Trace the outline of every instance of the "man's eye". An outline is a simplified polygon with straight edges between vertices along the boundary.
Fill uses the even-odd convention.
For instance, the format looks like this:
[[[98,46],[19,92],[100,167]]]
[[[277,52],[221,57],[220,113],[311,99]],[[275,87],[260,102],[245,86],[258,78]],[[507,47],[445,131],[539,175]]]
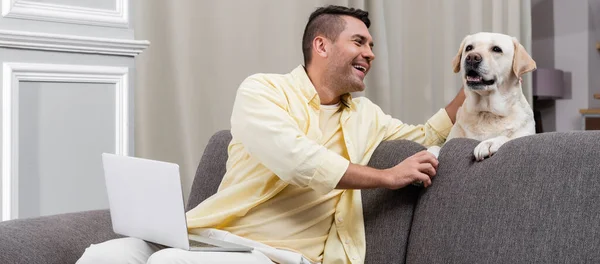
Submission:
[[[363,43],[359,40],[356,40],[354,41],[356,45],[357,44],[359,46],[363,45],[361,44]]]
[[[500,47],[496,46],[495,45],[492,49],[492,51],[500,53],[502,53],[502,49]]]
[[[465,49],[465,51],[469,51],[473,49],[473,46],[472,45],[468,45]]]

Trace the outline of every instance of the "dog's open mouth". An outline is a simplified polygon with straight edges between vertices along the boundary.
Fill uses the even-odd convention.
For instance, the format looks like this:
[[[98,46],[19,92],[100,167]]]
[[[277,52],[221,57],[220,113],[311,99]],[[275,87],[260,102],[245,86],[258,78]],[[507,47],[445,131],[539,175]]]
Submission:
[[[472,86],[487,86],[492,85],[495,83],[495,79],[489,80],[485,80],[479,73],[474,70],[469,70],[466,74],[465,79],[466,77],[467,85]]]

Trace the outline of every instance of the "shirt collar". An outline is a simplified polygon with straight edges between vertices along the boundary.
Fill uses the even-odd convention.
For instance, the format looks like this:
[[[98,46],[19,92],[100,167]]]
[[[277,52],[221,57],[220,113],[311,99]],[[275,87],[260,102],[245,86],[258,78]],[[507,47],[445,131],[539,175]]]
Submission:
[[[309,105],[316,109],[320,109],[320,99],[316,90],[316,89],[308,76],[305,67],[302,65],[297,66],[291,73],[291,74],[296,80],[299,85],[298,86],[301,92],[307,100]],[[355,107],[354,103],[352,99],[352,96],[349,92],[348,94],[342,95],[341,99],[350,109],[354,109]]]

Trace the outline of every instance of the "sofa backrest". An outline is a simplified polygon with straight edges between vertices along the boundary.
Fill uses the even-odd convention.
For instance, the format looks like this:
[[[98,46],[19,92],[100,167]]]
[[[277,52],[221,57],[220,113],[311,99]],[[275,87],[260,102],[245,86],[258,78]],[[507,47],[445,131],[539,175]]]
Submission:
[[[417,197],[422,188],[411,186],[398,190],[373,189],[362,191],[363,207],[367,246],[366,263],[404,263],[413,212]],[[232,136],[228,130],[218,132],[212,136],[206,147],[198,167],[187,206],[188,210],[194,207],[216,191],[226,170],[227,149]],[[405,140],[383,142],[378,146],[370,160],[369,166],[382,169],[392,167],[413,154],[424,149],[421,145]]]
[[[465,139],[451,139],[440,151],[438,172],[431,187],[424,191],[417,204],[409,240],[407,263],[415,264],[428,263],[600,263],[600,131],[582,131],[578,132],[555,132],[533,135],[509,141],[491,158],[478,162],[473,160],[473,150],[479,141]]]
[[[373,189],[362,190],[363,210],[366,238],[366,256],[365,263],[404,263],[414,210],[419,193],[423,188],[410,185],[399,190]],[[368,166],[379,169],[386,169],[395,166],[413,154],[425,149],[423,146],[411,141],[403,140],[384,141],[378,146],[370,159]]]
[[[192,186],[186,209],[186,211],[190,210],[196,206],[201,202],[213,194],[217,192],[219,186],[222,178],[225,174],[226,170],[226,164],[228,156],[227,149],[232,137],[229,130],[221,130],[214,134],[209,140],[199,163]]]

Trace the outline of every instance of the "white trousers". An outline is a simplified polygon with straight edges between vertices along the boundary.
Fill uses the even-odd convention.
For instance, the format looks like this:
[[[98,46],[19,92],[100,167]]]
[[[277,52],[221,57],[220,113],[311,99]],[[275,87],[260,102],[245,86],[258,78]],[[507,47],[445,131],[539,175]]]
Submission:
[[[223,263],[230,263],[273,264],[271,260],[259,251],[253,249],[252,253],[232,252],[196,252],[173,248],[163,248],[136,238],[127,237],[127,238],[114,239],[98,244],[93,244],[87,248],[82,256],[76,263],[79,264],[126,264],[165,264],[169,263],[178,264]]]
[[[130,237],[110,240],[102,243],[90,245],[81,257],[75,264],[102,264],[106,263],[117,264],[123,263],[132,264],[155,264],[159,263],[186,264],[238,263],[261,264],[270,264],[275,263],[270,259],[276,259],[278,263],[303,264],[308,264],[312,263],[297,253],[273,248],[263,244],[234,235],[228,232],[212,229],[208,229],[197,233],[199,235],[210,237],[214,239],[223,240],[248,246],[255,247],[251,253],[245,252],[207,252],[189,251],[176,248],[168,248],[144,241],[140,239]]]

